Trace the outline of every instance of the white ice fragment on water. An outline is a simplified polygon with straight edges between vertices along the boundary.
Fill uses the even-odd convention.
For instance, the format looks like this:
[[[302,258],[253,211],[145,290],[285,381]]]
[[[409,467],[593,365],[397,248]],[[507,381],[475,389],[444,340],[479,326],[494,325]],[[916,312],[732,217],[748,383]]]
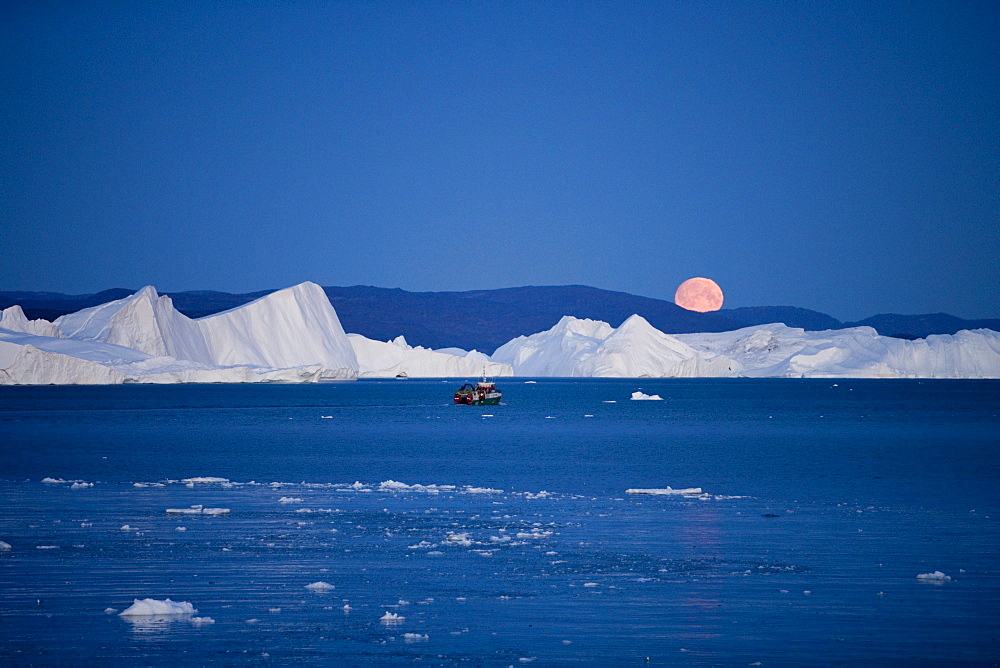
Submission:
[[[210,617],[192,617],[190,620],[191,623],[197,625],[212,624],[216,623],[214,619]]]
[[[123,617],[132,616],[177,616],[194,615],[197,611],[190,602],[176,602],[168,598],[164,600],[160,600],[149,598],[141,600],[134,598],[134,603],[118,615]]]
[[[185,532],[187,530],[186,527],[181,526],[177,526],[176,528],[175,526],[175,531],[181,532]]]
[[[605,400],[601,403],[609,403],[609,404],[613,403],[617,403],[616,400]]]
[[[304,586],[305,588],[315,592],[327,592],[332,590],[335,588],[333,585],[323,581],[318,581]]]
[[[49,484],[62,484],[68,482],[67,480],[60,478],[59,479],[48,477],[46,477],[41,480],[42,483]]]
[[[8,543],[4,541],[0,540],[0,551],[7,551],[12,549],[12,546]]]
[[[656,394],[652,395],[648,395],[640,391],[632,392],[631,400],[640,400],[659,401],[663,401],[662,397]]]
[[[951,577],[940,571],[938,570],[930,573],[919,574],[915,577],[919,580],[934,582],[943,582],[952,581]]]
[[[702,494],[702,487],[674,489],[669,486],[665,488],[650,488],[646,489],[640,488],[631,488],[626,490],[627,494],[662,495],[698,495]]]
[[[321,419],[331,419],[334,417],[331,415],[320,415]]]
[[[37,544],[36,549],[43,550],[50,550],[57,549],[60,547],[56,545],[38,545]]]
[[[404,622],[406,618],[402,616],[395,613],[387,612],[378,620],[382,623],[386,625],[396,625],[400,624]]]
[[[181,482],[188,483],[218,483],[229,482],[228,478],[205,476],[200,477],[194,477],[182,479]]]
[[[502,493],[503,490],[485,487],[478,487],[466,486],[463,491],[470,494],[495,494]]]
[[[403,636],[404,642],[410,643],[415,642],[427,641],[430,637],[426,634],[412,633],[405,633]]]
[[[229,514],[231,511],[227,508],[206,508],[202,505],[194,505],[189,508],[180,509],[176,508],[169,508],[164,511],[168,514],[197,515],[195,514],[216,515]]]
[[[109,615],[114,614],[118,612],[118,608],[108,607],[104,609],[104,613]]]
[[[300,503],[304,500],[301,498],[283,496],[279,498],[278,502],[283,504],[296,503]]]
[[[84,489],[89,488],[94,486],[94,483],[84,482],[73,482],[70,488],[75,490],[78,489]]]
[[[341,609],[344,613],[348,613],[353,609],[350,605],[345,603],[345,605],[341,607]]]

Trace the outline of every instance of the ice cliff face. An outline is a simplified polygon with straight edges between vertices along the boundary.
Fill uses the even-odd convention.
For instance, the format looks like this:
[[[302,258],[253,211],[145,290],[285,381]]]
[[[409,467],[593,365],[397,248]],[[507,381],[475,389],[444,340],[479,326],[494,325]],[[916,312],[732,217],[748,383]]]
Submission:
[[[149,286],[129,297],[64,316],[52,323],[26,320],[19,307],[4,310],[0,340],[8,351],[0,360],[0,383],[228,382],[288,381],[295,382],[357,378],[357,358],[323,289],[313,283],[305,283],[272,294],[235,309],[194,321],[176,310],[168,296],[160,296]],[[13,354],[11,346],[34,349]]]
[[[363,378],[424,377],[475,377],[484,373],[491,377],[514,375],[511,365],[489,361],[486,356],[476,352],[453,351],[443,352],[408,345],[402,336],[388,342],[375,341],[356,334],[349,334],[348,338],[358,359],[359,367],[359,376]]]
[[[67,338],[88,341],[100,341],[138,350],[154,357],[171,357],[210,366],[250,366],[275,369],[317,365],[322,366],[324,379],[349,379],[357,376],[357,361],[337,316],[320,286],[307,282],[271,294],[235,309],[194,320],[177,311],[169,297],[157,295],[156,290],[150,286],[126,298],[64,316],[55,321],[56,328]]]
[[[565,317],[552,329],[527,337],[518,337],[497,350],[491,359],[512,365],[517,376],[692,377],[833,377],[858,378],[1000,378],[1000,334],[991,330],[961,331],[954,335],[940,335],[912,341],[880,336],[870,327],[810,332],[780,324],[751,327],[720,333],[668,335],[657,330],[639,316],[632,316],[616,330],[605,323]]]

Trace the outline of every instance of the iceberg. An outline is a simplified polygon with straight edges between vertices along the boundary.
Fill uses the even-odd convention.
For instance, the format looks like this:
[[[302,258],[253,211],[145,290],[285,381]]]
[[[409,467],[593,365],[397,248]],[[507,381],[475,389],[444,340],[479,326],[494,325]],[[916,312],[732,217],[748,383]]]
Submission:
[[[307,282],[273,293],[235,309],[194,320],[176,310],[169,296],[159,296],[151,285],[125,298],[63,316],[53,323],[27,320],[19,306],[4,310],[0,334],[0,384],[86,384],[210,382],[311,382],[357,378],[357,359],[333,307],[320,286]]]
[[[434,350],[410,346],[402,335],[388,342],[376,341],[357,334],[348,334],[347,337],[358,361],[359,378],[384,378],[405,377],[409,378],[466,377],[484,374],[491,377],[512,376],[514,372],[510,365],[491,361],[483,354],[476,351],[467,352],[459,349]]]
[[[607,323],[564,316],[552,329],[525,337],[518,337],[497,349],[491,360],[512,365],[516,376],[581,377],[752,377],[827,378],[1000,378],[1000,333],[986,329],[960,331],[953,335],[935,335],[913,341],[881,336],[870,326],[812,332],[778,323],[739,329],[731,332],[666,335],[635,314],[615,329]]]
[[[701,356],[691,347],[677,337],[667,335],[654,328],[642,316],[632,315],[617,330],[605,322],[564,316],[552,329],[527,337],[519,337],[498,348],[492,357],[494,361],[510,364],[518,376],[609,377],[686,377],[729,376],[735,369],[735,363],[721,355],[711,359]]]

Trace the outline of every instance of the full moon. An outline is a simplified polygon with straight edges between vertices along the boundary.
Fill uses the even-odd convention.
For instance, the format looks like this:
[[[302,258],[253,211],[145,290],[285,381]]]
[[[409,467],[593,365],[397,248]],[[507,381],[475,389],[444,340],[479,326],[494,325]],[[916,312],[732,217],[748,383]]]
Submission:
[[[675,304],[689,310],[699,312],[705,312],[716,311],[720,309],[724,301],[723,293],[719,285],[709,278],[696,277],[684,281],[677,289],[675,295]]]

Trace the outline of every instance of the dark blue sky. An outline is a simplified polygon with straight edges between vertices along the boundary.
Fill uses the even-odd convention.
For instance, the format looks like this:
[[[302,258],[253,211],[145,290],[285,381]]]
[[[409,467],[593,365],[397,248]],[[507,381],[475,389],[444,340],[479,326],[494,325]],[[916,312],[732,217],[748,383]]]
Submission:
[[[153,284],[163,291],[197,289],[245,292],[312,280],[324,285],[367,284],[411,290],[461,290],[526,285],[585,284],[665,299],[689,276],[708,276],[723,286],[727,306],[796,305],[852,320],[881,312],[948,312],[967,317],[1000,317],[1000,11],[996,2],[722,2],[546,2],[3,3],[0,15],[0,290],[47,290],[76,293]]]

